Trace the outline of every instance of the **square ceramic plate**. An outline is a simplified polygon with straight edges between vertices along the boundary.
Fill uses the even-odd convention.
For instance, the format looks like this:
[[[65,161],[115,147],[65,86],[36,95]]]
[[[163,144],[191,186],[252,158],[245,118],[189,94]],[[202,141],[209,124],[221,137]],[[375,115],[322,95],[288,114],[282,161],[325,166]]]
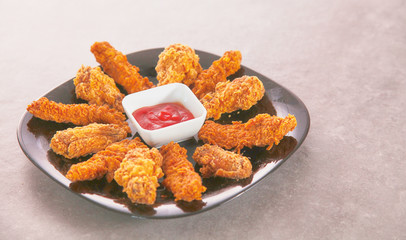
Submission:
[[[227,124],[233,121],[245,121],[260,113],[267,113],[284,117],[289,113],[294,115],[297,120],[297,127],[282,140],[279,145],[275,146],[269,151],[262,148],[243,149],[241,153],[250,158],[253,166],[253,175],[249,178],[238,181],[219,177],[203,179],[203,185],[207,187],[207,191],[203,195],[201,201],[194,201],[190,203],[181,201],[175,202],[173,196],[164,187],[159,187],[155,204],[151,206],[132,204],[116,183],[107,183],[104,179],[98,180],[72,183],[64,176],[71,165],[87,158],[70,160],[56,154],[49,148],[49,142],[55,132],[74,125],[61,124],[40,120],[26,111],[23,115],[17,130],[17,135],[20,146],[28,158],[40,169],[52,179],[59,183],[68,190],[94,203],[111,210],[141,218],[170,218],[186,216],[199,213],[211,209],[228,201],[243,193],[276,169],[298,149],[306,138],[310,125],[310,117],[307,109],[303,102],[293,93],[276,82],[242,65],[240,70],[228,78],[231,80],[244,75],[255,75],[263,82],[266,92],[262,100],[250,109],[246,111],[239,111],[225,115],[216,122]],[[155,68],[159,55],[164,48],[156,48],[133,53],[127,55],[129,62],[140,68],[140,74],[147,77],[157,84]],[[82,102],[75,97],[73,80],[72,78],[44,95],[51,100],[68,104]],[[207,69],[213,61],[217,60],[220,56],[197,50],[202,68]],[[189,159],[195,166],[197,173],[199,169],[191,157],[195,149],[203,143],[190,139],[179,144],[188,150]],[[82,206],[77,206],[78,210]]]

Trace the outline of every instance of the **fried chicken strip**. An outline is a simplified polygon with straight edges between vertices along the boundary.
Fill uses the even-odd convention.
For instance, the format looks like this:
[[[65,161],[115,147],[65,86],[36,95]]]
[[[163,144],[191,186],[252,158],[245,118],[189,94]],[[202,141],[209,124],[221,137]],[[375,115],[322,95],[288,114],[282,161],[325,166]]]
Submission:
[[[104,71],[126,90],[128,94],[148,89],[153,87],[153,83],[149,81],[148,77],[142,77],[139,73],[139,68],[129,63],[126,56],[114,48],[107,42],[95,42],[91,47],[91,51],[94,55],[98,63],[100,63]]]
[[[202,104],[203,104],[207,111],[206,119],[213,118],[215,120],[219,119],[223,113],[229,113],[238,110],[248,110],[260,100],[264,95],[265,91],[264,87],[262,83],[257,77],[253,76],[243,76],[232,81],[222,82],[217,83],[215,91],[205,95],[201,100]]]
[[[126,155],[131,149],[138,148],[148,148],[138,137],[131,140],[127,139],[122,140],[119,142],[113,143],[105,149],[98,152],[86,161],[82,162],[72,165],[66,175],[67,178],[73,182],[100,179],[105,176],[108,182],[112,181],[114,177],[114,172],[119,168],[120,164]]]
[[[206,178],[214,176],[225,177],[223,178],[241,179],[248,178],[252,173],[252,165],[250,161],[247,157],[241,155],[230,151],[225,150],[216,145],[206,144],[196,149],[193,155],[193,159],[199,164],[203,166],[200,170],[203,178]]]
[[[192,90],[196,96],[200,99],[204,97],[208,93],[213,92],[217,83],[227,81],[227,77],[233,74],[239,70],[242,58],[241,52],[237,50],[238,51],[229,51],[225,52],[221,58],[213,62],[211,66],[207,69],[202,71],[198,76],[193,86]]]
[[[65,157],[70,159],[79,157],[94,153],[104,149],[112,143],[119,141],[127,137],[127,132],[121,126],[114,124],[103,124],[93,123],[82,127],[69,128],[61,131],[57,131],[51,140],[50,146],[54,152]]]
[[[114,108],[121,112],[124,112],[122,101],[124,96],[117,87],[113,79],[106,75],[102,71],[99,67],[92,68],[88,66],[82,66],[78,71],[74,81],[76,97],[87,101],[91,104],[99,105],[100,106],[105,104],[112,108]]]
[[[210,121],[206,121],[205,123],[198,133],[198,137],[206,143],[214,144],[226,149],[233,149],[234,147],[238,154],[243,147],[248,147],[250,148],[254,146],[262,147],[267,146],[267,150],[272,148],[273,144],[278,145],[285,135],[296,127],[297,123],[296,118],[292,115],[289,114],[287,117],[283,118],[275,116],[271,116],[268,114],[258,114],[256,117],[252,118],[245,123],[237,122],[233,122],[233,124],[227,125],[223,125]]]
[[[119,168],[115,171],[114,178],[119,185],[123,187],[123,192],[125,192],[133,203],[152,205],[156,199],[156,192],[158,185],[159,187],[158,179],[162,177],[163,173],[161,168],[162,162],[162,156],[156,148],[149,149],[147,148],[136,148],[129,151],[121,163]]]
[[[174,44],[165,48],[163,52],[159,55],[159,59],[157,65],[155,69],[157,73],[157,78],[159,82],[158,86],[173,83],[183,83],[189,86],[193,84],[194,81],[198,75],[202,70],[202,68],[199,62],[199,57],[192,48],[186,45],[180,44]]]
[[[175,197],[175,201],[183,200],[190,202],[194,200],[202,200],[202,193],[206,191],[206,187],[202,186],[202,180],[198,173],[195,172],[192,163],[188,161],[187,156],[187,150],[176,143],[172,142],[166,145],[165,145],[160,148],[160,152],[163,157],[163,165],[162,167],[166,177],[165,178],[162,183],[165,187],[173,193]]]
[[[131,133],[131,130],[126,121],[126,116],[122,113],[105,105],[101,106],[85,104],[68,104],[58,103],[51,101],[45,97],[43,97],[33,102],[27,107],[27,111],[34,115],[36,117],[44,120],[57,122],[60,123],[72,123],[76,125],[87,125],[91,123],[97,123],[116,124],[122,126],[128,132],[126,133]]]

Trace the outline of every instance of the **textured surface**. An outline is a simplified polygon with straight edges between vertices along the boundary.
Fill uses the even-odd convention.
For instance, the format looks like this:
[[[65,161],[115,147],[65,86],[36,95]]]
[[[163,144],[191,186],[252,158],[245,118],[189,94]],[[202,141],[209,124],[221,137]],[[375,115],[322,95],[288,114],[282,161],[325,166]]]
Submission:
[[[2,0],[0,4],[0,99],[3,113],[0,117],[2,143],[0,152],[2,184],[0,188],[0,239],[268,239],[406,239],[406,152],[404,148],[406,131],[404,124],[406,99],[406,3],[401,0],[324,1],[320,0],[254,1],[151,1],[134,2],[72,1],[64,3],[52,1],[31,2]],[[190,217],[168,220],[138,220],[103,209],[67,191],[35,167],[20,150],[15,133],[20,119],[29,103],[74,76],[82,64],[92,66],[98,65],[89,49],[94,41],[108,41],[124,53],[165,46],[178,42],[221,56],[226,50],[239,49],[242,54],[242,64],[275,80],[291,90],[303,100],[310,111],[312,123],[308,137],[300,149],[276,171],[245,194],[213,210]]]

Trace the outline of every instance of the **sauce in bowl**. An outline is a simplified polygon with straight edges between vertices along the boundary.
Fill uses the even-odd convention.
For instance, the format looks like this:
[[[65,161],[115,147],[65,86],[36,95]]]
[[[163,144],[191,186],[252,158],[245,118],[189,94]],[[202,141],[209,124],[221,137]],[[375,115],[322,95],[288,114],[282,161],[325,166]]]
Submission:
[[[193,119],[194,117],[192,113],[180,103],[163,103],[158,105],[143,107],[136,110],[132,113],[135,119],[142,128],[149,130],[153,130],[162,128],[176,124],[182,122]]]

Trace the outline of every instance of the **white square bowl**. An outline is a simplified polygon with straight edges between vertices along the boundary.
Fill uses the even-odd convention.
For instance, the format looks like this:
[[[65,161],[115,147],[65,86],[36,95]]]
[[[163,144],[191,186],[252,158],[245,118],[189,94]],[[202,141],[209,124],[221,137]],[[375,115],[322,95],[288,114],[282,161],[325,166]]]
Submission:
[[[202,126],[205,120],[207,112],[204,107],[193,93],[188,86],[180,83],[173,83],[171,84],[165,85],[138,92],[125,96],[122,102],[125,111],[128,117],[143,140],[151,147],[159,147],[172,141],[179,142],[190,138],[196,135]],[[194,118],[177,124],[154,130],[149,130],[142,128],[132,115],[134,111],[140,108],[148,106],[152,106],[163,103],[173,103],[175,102],[180,103],[185,107],[193,114]]]

